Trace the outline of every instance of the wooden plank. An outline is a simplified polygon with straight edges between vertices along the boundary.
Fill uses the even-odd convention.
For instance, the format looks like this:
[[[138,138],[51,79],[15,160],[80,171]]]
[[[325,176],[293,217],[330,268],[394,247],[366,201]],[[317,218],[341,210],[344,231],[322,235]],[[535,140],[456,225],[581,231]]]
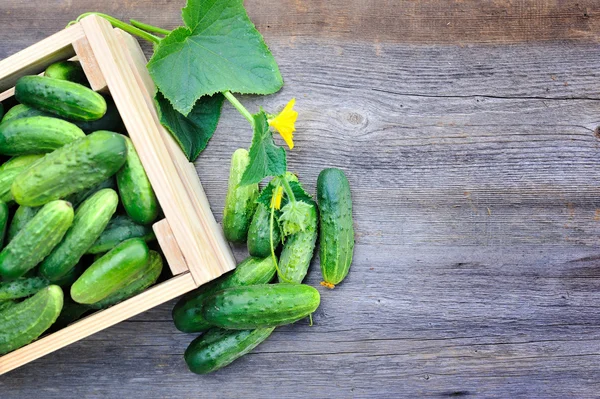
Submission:
[[[18,367],[82,339],[165,302],[193,289],[196,285],[190,274],[181,274],[161,284],[157,285],[138,295],[108,309],[97,312],[65,328],[6,355],[0,358],[0,376]]]
[[[187,194],[186,189],[168,152],[158,127],[154,121],[152,114],[140,86],[128,64],[127,56],[107,20],[94,16],[90,16],[80,21],[111,91],[113,97],[154,189],[158,199],[191,272],[198,285],[202,284],[215,278],[227,271],[229,266],[216,261],[212,250],[207,245],[200,222]]]
[[[44,71],[47,66],[54,62],[72,57],[75,53],[73,48],[72,43],[83,37],[83,30],[79,24],[75,24],[1,61],[0,62],[0,92],[4,92],[14,86],[19,77],[26,75],[37,74]]]
[[[184,257],[175,239],[172,231],[167,220],[163,219],[153,225],[153,229],[163,253],[164,254],[170,269],[174,276],[189,271]]]
[[[73,43],[73,47],[77,55],[78,61],[80,62],[92,89],[101,92],[108,92],[108,88],[97,61],[86,37],[83,37]]]

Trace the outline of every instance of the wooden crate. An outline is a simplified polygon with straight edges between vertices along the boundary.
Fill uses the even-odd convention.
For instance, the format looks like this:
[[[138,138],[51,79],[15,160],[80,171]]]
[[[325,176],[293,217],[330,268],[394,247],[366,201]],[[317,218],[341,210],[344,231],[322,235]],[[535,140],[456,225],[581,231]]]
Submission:
[[[111,94],[147,173],[166,218],[155,223],[153,228],[174,277],[136,296],[106,310],[99,311],[59,331],[44,337],[22,348],[0,357],[0,375],[72,343],[181,295],[233,269],[235,261],[220,227],[215,220],[193,164],[189,162],[169,133],[159,123],[153,99],[155,88],[145,66],[147,61],[137,41],[127,33],[113,27],[105,20],[96,16],[89,16],[77,23],[0,62],[0,102],[14,95],[14,84],[21,76],[42,73],[50,63],[77,57],[81,63],[93,89]]]

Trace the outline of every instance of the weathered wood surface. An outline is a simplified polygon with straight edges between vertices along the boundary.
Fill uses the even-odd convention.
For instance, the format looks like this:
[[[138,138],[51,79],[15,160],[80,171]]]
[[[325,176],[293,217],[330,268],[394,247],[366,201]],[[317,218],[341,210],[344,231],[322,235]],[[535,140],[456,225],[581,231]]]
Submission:
[[[600,121],[600,4],[596,1],[396,1],[251,1],[245,3],[278,59],[287,84],[280,94],[263,98],[243,98],[252,110],[261,105],[273,111],[295,96],[300,114],[296,148],[290,156],[291,168],[313,189],[319,170],[329,165],[346,169],[353,188],[357,242],[354,266],[347,280],[333,291],[322,290],[322,304],[310,328],[306,322],[277,329],[270,339],[234,365],[208,377],[187,373],[181,354],[194,336],[176,332],[170,320],[171,305],[164,305],[0,378],[0,398],[87,398],[370,397],[597,397],[600,390],[600,139],[594,132]],[[82,11],[96,10],[170,27],[176,26],[183,1],[51,1],[40,3],[5,0],[0,4],[0,58],[52,34]],[[225,195],[228,159],[235,148],[249,144],[251,134],[243,118],[227,105],[217,133],[196,165],[218,220]],[[315,262],[308,283],[317,285],[321,277]],[[244,248],[236,249],[237,259],[244,258]]]

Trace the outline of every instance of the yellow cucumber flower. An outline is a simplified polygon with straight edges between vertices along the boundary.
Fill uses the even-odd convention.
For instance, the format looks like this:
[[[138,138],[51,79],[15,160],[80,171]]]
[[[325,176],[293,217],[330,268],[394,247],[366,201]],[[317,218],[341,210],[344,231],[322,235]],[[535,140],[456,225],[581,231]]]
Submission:
[[[293,140],[293,133],[295,130],[295,123],[298,116],[298,112],[293,109],[295,102],[295,97],[288,102],[288,103],[282,111],[278,115],[273,118],[269,120],[269,125],[279,132],[279,133],[285,141],[290,149],[293,149],[294,145]]]
[[[281,207],[282,198],[283,194],[283,187],[281,186],[277,186],[274,193],[273,194],[271,201],[271,207],[277,209],[275,210],[279,210]]]

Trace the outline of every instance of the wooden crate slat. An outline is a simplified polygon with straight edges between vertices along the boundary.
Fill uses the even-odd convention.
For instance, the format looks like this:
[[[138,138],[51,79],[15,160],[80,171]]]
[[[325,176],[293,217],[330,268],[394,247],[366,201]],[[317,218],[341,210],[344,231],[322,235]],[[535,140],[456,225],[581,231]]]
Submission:
[[[108,92],[108,87],[91,47],[86,37],[83,37],[73,43],[73,47],[77,55],[78,62],[80,62],[92,90],[103,92]]]
[[[0,375],[43,356],[109,327],[181,295],[195,288],[195,283],[190,274],[186,273],[175,277],[151,288],[138,295],[110,308],[93,314],[65,328],[6,355],[0,358]]]
[[[81,25],[77,23],[11,56],[1,61],[0,62],[0,91],[4,92],[0,99],[11,97],[6,91],[12,89],[20,76],[38,74],[44,70],[49,65],[55,62],[70,58],[75,54],[72,43],[84,37],[84,32]]]
[[[177,275],[189,271],[189,270],[180,248],[176,241],[171,228],[167,220],[163,219],[152,226],[163,253],[165,257],[173,275]]]
[[[144,97],[141,88],[128,64],[127,57],[110,24],[105,20],[96,16],[88,16],[80,22],[88,39],[130,136],[138,152],[167,219],[195,280],[198,285],[208,282],[227,271],[226,267],[216,262],[207,249],[206,240],[201,234],[202,230],[198,217],[186,192],[185,186],[179,176]]]

